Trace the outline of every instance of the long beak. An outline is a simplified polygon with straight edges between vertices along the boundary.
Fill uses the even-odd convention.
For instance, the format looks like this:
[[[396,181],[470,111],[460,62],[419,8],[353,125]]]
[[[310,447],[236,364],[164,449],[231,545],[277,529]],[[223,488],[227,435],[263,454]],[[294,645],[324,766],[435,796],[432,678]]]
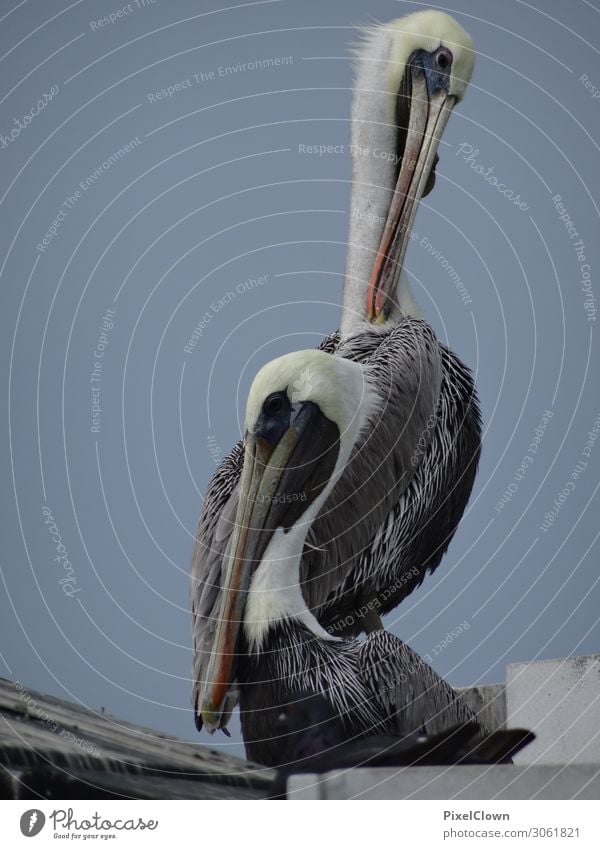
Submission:
[[[227,558],[217,630],[206,674],[206,694],[201,707],[202,720],[207,730],[213,731],[221,726],[226,697],[236,676],[236,662],[239,655],[239,642],[245,606],[253,572],[258,567],[276,528],[292,526],[318,494],[331,476],[339,448],[339,430],[311,404],[300,411],[275,445],[260,436],[247,434],[238,506]]]
[[[208,666],[206,678],[208,685],[201,711],[203,722],[208,730],[219,728],[225,697],[235,677],[235,664],[240,629],[247,595],[253,571],[260,561],[271,535],[264,532],[271,504],[270,494],[275,492],[282,473],[294,449],[296,438],[295,430],[289,428],[273,451],[267,440],[247,436],[238,507],[228,553],[216,636]]]
[[[429,95],[425,73],[413,74],[409,125],[400,168],[369,284],[367,298],[367,319],[377,325],[386,321],[394,303],[397,282],[404,258],[418,204],[423,195],[433,165],[440,140],[456,99],[442,90],[435,94]]]

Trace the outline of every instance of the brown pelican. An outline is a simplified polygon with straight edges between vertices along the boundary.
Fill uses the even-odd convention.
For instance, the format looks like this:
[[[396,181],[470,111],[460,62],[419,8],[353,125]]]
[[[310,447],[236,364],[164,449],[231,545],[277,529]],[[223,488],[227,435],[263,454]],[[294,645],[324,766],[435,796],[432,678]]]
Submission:
[[[398,326],[415,327],[421,316],[402,266],[418,203],[434,186],[438,143],[455,103],[462,99],[473,70],[474,54],[470,36],[446,13],[428,10],[368,30],[358,57],[352,116],[353,175],[349,242],[341,328],[324,343],[330,353],[363,362],[376,360],[393,344],[398,362],[410,369],[413,347],[397,331]],[[321,577],[334,548],[344,548],[336,533],[336,511],[330,511],[326,537],[317,521],[306,540],[314,548],[303,564],[304,593],[322,624],[338,632],[357,633],[379,623],[370,611],[385,614],[394,608],[438,566],[453,537],[472,490],[480,454],[481,424],[476,392],[471,373],[455,353],[435,339],[434,348],[441,379],[436,404],[424,427],[414,473],[367,545],[358,551],[338,553],[347,573],[345,579],[331,587],[324,603]],[[333,496],[345,510],[342,482]],[[370,612],[367,617],[356,617],[356,609]]]
[[[208,687],[199,711],[208,730],[221,727],[229,709],[228,694],[237,681],[243,737],[249,759],[272,766],[281,765],[286,743],[276,725],[282,706],[307,690],[325,697],[345,728],[346,739],[375,734],[435,733],[475,718],[468,707],[446,683],[400,639],[380,629],[370,634],[364,642],[336,637],[321,626],[305,602],[300,585],[300,569],[307,532],[346,468],[353,450],[367,433],[377,428],[385,398],[381,398],[378,369],[318,351],[300,351],[277,359],[264,366],[254,381],[248,398],[242,476],[217,617],[217,629],[206,673]]]
[[[480,424],[472,377],[460,360],[438,341],[430,327],[420,319],[409,289],[399,271],[418,201],[432,186],[437,144],[453,105],[462,97],[474,63],[470,38],[453,19],[439,11],[414,14],[369,32],[359,60],[351,130],[355,147],[349,258],[344,290],[344,307],[341,333],[334,334],[321,345],[333,363],[360,363],[368,367],[377,400],[378,415],[367,433],[362,431],[319,512],[312,511],[300,565],[300,585],[311,616],[335,635],[356,634],[380,626],[379,615],[392,609],[438,565],[452,537],[470,495],[479,454]],[[194,640],[194,705],[198,727],[203,726],[200,711],[208,679],[206,666],[214,644],[225,558],[235,526],[244,453],[244,441],[239,442],[211,479],[200,520],[192,566],[192,605]],[[224,726],[234,702],[231,696],[219,720]]]

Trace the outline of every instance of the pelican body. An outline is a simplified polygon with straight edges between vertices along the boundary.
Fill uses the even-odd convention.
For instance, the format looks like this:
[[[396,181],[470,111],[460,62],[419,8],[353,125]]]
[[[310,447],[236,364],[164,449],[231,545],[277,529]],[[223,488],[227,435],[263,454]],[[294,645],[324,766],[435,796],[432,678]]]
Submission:
[[[463,513],[472,488],[480,450],[480,417],[471,373],[423,321],[401,267],[418,202],[433,186],[438,143],[454,104],[461,99],[474,65],[470,38],[452,18],[440,12],[419,12],[369,32],[359,56],[352,122],[352,142],[361,152],[354,157],[351,224],[341,329],[324,341],[320,351],[302,353],[303,370],[287,376],[288,382],[275,387],[289,416],[299,394],[304,402],[318,394],[321,414],[338,426],[348,405],[367,426],[344,434],[345,456],[335,475],[329,477],[331,452],[321,457],[305,487],[287,494],[288,523],[302,515],[304,528],[296,587],[306,615],[329,637],[356,635],[380,626],[379,614],[392,609],[440,563]],[[234,612],[223,608],[223,586],[238,522],[248,528],[248,513],[239,512],[248,462],[261,464],[264,442],[256,442],[260,451],[249,458],[259,419],[249,416],[249,429],[211,479],[200,519],[192,565],[192,606],[194,641],[194,704],[197,727],[207,723],[209,728],[225,727],[237,695],[229,683],[220,694],[218,711],[201,709],[214,680],[208,673],[223,620]],[[351,379],[338,383],[340,369],[362,376],[363,396],[353,400]],[[296,459],[290,444],[280,459],[285,477]],[[327,494],[306,506],[308,489]],[[245,555],[257,562],[264,553],[259,547]],[[375,148],[392,153],[387,157],[369,155]],[[358,647],[347,649],[359,664]],[[226,646],[234,656],[240,646]]]
[[[403,735],[415,732],[436,733],[474,719],[470,709],[432,669],[396,636],[377,630],[363,642],[339,638],[324,629],[308,608],[301,589],[300,568],[308,530],[347,468],[353,449],[365,433],[371,433],[380,413],[376,370],[320,351],[304,351],[284,356],[266,365],[257,375],[250,391],[246,416],[246,433],[240,491],[220,599],[216,633],[206,673],[210,683],[199,712],[208,729],[220,727],[232,687],[236,685],[247,757],[270,766],[282,766],[286,746],[276,722],[282,707],[306,691],[322,694],[345,729],[345,741],[376,734]]]
[[[450,686],[398,637],[381,630],[372,632],[362,644],[354,640],[331,641],[318,637],[305,625],[288,619],[273,625],[260,649],[250,650],[243,641],[237,667],[240,717],[247,758],[274,767],[286,764],[287,740],[280,730],[278,720],[285,705],[300,698],[305,689],[323,694],[343,727],[339,744],[375,735],[398,737],[417,732],[429,735],[445,731],[460,723],[474,720],[474,714]]]

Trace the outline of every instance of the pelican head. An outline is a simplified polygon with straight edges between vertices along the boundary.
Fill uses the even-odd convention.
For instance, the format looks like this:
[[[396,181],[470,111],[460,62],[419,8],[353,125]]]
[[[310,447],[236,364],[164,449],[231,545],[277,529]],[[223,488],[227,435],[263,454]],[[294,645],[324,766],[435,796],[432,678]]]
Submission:
[[[228,552],[217,632],[207,671],[207,691],[202,707],[202,720],[208,731],[221,727],[225,700],[236,674],[236,658],[242,626],[249,646],[258,651],[271,624],[287,618],[298,618],[318,636],[331,640],[305,605],[300,587],[299,570],[304,542],[312,522],[343,469],[376,404],[366,370],[357,363],[318,351],[299,351],[270,362],[256,376],[248,397],[245,425],[245,455],[240,483],[238,507]]]
[[[353,111],[353,138],[355,142],[355,161],[366,147],[370,156],[386,159],[377,172],[376,166],[365,176],[389,190],[383,201],[372,200],[371,216],[375,208],[385,222],[378,243],[367,294],[366,315],[370,323],[379,324],[386,322],[396,303],[396,292],[404,256],[418,203],[433,187],[439,142],[453,107],[463,97],[474,67],[474,52],[471,38],[451,16],[434,9],[415,13],[368,30],[363,44],[357,51],[358,62],[355,100]],[[381,148],[388,155],[382,157]]]
[[[390,64],[388,91],[393,95],[399,94],[401,81],[408,72],[414,74],[420,70],[425,74],[429,91],[434,94],[440,88],[457,101],[463,98],[474,68],[474,46],[471,38],[458,22],[447,13],[435,10],[424,10],[395,20],[384,26],[392,38],[388,59]]]

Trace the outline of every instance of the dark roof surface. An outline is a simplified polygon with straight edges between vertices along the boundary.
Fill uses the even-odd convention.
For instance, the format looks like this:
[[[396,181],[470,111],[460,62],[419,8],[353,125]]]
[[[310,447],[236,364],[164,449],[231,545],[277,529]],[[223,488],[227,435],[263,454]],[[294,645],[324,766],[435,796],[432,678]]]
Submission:
[[[39,798],[86,799],[106,798],[175,799],[256,799],[268,797],[274,774],[271,770],[243,761],[202,745],[172,737],[152,729],[130,723],[30,689],[23,685],[0,678],[0,798]]]

